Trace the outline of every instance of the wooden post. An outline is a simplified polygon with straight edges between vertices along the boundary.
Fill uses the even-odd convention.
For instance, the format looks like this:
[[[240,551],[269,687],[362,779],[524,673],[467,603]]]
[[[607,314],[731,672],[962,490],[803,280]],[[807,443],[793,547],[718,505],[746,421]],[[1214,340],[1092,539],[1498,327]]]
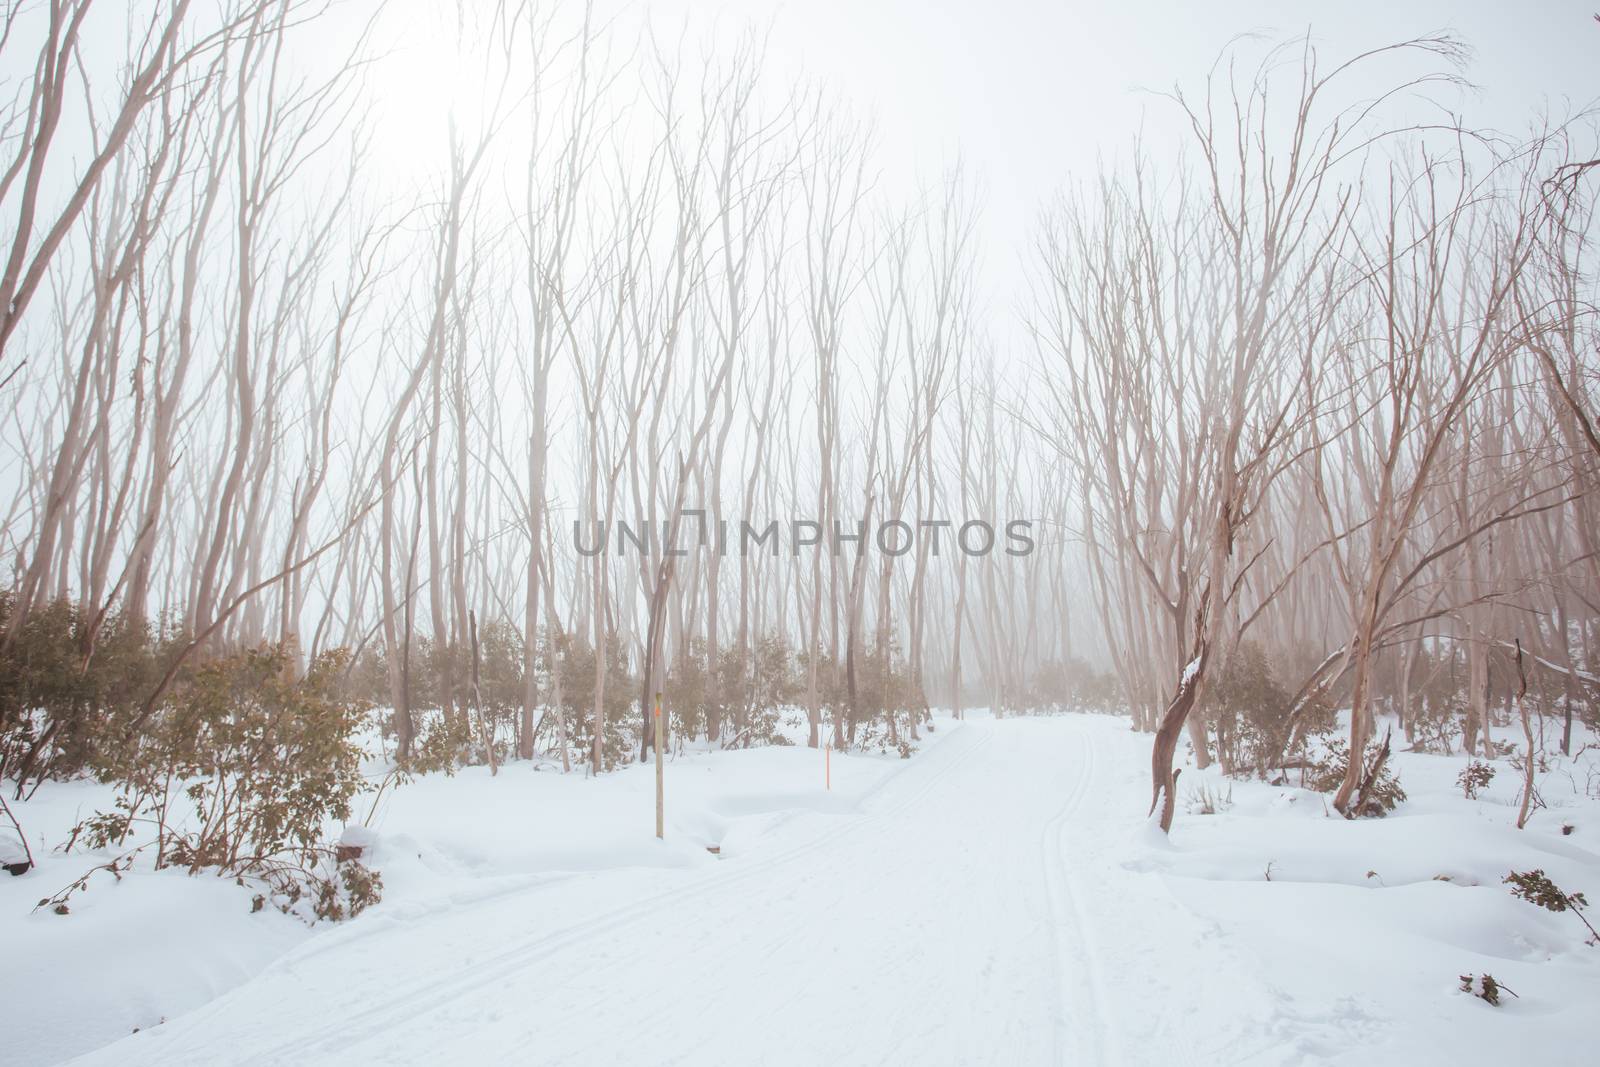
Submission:
[[[824,745],[825,761],[825,789],[831,791],[831,743]]]
[[[656,788],[655,797],[656,835],[658,839],[664,839],[664,764],[665,730],[661,704],[661,694],[658,690],[655,694],[654,714],[655,718],[655,772]]]
[[[1526,674],[1522,647],[1518,638],[1515,644],[1515,662],[1519,682],[1514,701],[1523,729],[1526,743],[1523,794],[1516,824],[1519,831],[1528,825],[1533,794],[1536,759],[1535,740],[1526,700]]]

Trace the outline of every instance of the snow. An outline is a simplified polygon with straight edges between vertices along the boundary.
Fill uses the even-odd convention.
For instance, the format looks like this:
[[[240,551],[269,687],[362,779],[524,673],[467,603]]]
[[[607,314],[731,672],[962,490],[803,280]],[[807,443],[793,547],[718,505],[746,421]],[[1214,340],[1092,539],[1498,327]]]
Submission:
[[[338,844],[343,847],[366,851],[376,849],[380,840],[380,836],[377,831],[367,826],[359,824],[352,824],[344,827],[339,835]]]
[[[1164,879],[1184,907],[1213,925],[1223,939],[1254,961],[1251,970],[1262,982],[1260,1037],[1241,1047],[1265,1062],[1591,1063],[1593,1004],[1600,993],[1600,949],[1584,944],[1587,932],[1575,916],[1550,912],[1513,897],[1502,881],[1508,871],[1541,868],[1566,892],[1600,888],[1600,807],[1588,786],[1600,764],[1592,751],[1573,761],[1554,756],[1536,786],[1547,805],[1523,832],[1515,829],[1521,775],[1505,759],[1495,760],[1496,778],[1473,800],[1465,799],[1455,780],[1469,758],[1397,751],[1391,762],[1411,799],[1385,819],[1350,822],[1331,815],[1325,797],[1302,789],[1226,779],[1215,771],[1186,770],[1185,783],[1234,800],[1223,812],[1181,819],[1169,848],[1129,857],[1127,866]],[[1461,975],[1488,973],[1518,994],[1495,1008],[1458,990]]]
[[[653,837],[653,767],[639,766],[597,778],[514,761],[492,778],[485,767],[423,777],[383,792],[369,827],[362,824],[373,798],[357,797],[357,822],[332,834],[340,843],[364,847],[364,858],[384,879],[384,901],[354,922],[313,927],[271,909],[251,913],[254,891],[217,878],[137,868],[119,881],[103,871],[70,900],[66,917],[34,906],[112,855],[54,851],[80,819],[111,807],[112,789],[90,782],[46,783],[31,800],[12,803],[41,866],[23,877],[0,876],[0,941],[9,965],[0,969],[0,1020],[6,1035],[5,1064],[56,1063],[190,1012],[273,966],[336,951],[337,946],[434,917],[565,884],[553,914],[626,904],[670,871],[703,874],[719,869],[707,846],[719,845],[723,859],[735,857],[771,830],[791,823],[790,837],[823,834],[908,763],[895,755],[831,755],[831,790],[823,790],[822,754],[798,746],[679,756],[668,765],[667,842]],[[13,839],[7,822],[0,841]]]
[[[273,909],[250,915],[251,895],[233,883],[210,877],[190,877],[180,870],[133,870],[118,881],[105,871],[94,875],[87,891],[72,895],[65,917],[35,906],[107,858],[54,852],[78,820],[110,805],[111,789],[90,783],[47,783],[30,802],[10,802],[28,836],[38,867],[21,877],[0,876],[0,1030],[4,1035],[0,1060],[8,1064],[53,1064],[197,1008],[246,981],[311,936],[309,928]],[[8,823],[0,837],[12,837]]]
[[[0,971],[9,1063],[55,1063],[81,1052],[84,1064],[606,1062],[781,1063],[1211,1063],[1587,1062],[1600,961],[1578,919],[1516,900],[1500,882],[1508,870],[1540,867],[1564,889],[1600,898],[1595,754],[1556,762],[1538,783],[1546,804],[1525,832],[1514,829],[1519,775],[1506,763],[1477,800],[1464,800],[1454,781],[1467,759],[1397,752],[1393,762],[1411,799],[1385,820],[1343,821],[1314,792],[1185,769],[1172,838],[1148,825],[1148,740],[1111,715],[945,721],[913,758],[832,754],[832,791],[823,790],[821,753],[797,747],[680,755],[667,766],[667,840],[653,838],[653,767],[637,766],[597,779],[524,763],[420,779],[385,793],[370,823],[345,832],[384,876],[384,900],[353,921],[313,928],[270,910],[251,915],[248,891],[218,879],[143,871],[91,883],[66,916],[28,910],[97,859],[47,849],[106,796],[93,784],[49,785],[17,810],[43,869],[0,882],[0,936],[14,964]],[[1488,971],[1518,995],[1496,1008],[1457,990],[1459,975]],[[1191,814],[1186,802],[1200,783],[1227,802],[1216,815]]]

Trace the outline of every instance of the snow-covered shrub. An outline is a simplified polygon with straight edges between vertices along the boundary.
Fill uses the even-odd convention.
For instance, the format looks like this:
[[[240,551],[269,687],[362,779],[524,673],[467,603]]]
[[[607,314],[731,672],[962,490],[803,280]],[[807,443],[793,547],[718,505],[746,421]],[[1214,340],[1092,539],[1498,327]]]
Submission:
[[[462,681],[463,691],[456,703],[471,720],[471,736],[464,759],[471,764],[500,763],[508,757],[517,735],[524,696],[523,643],[519,633],[507,620],[485,620],[478,629],[477,659],[468,657]]]
[[[1233,804],[1231,784],[1226,791],[1219,791],[1203,781],[1190,787],[1185,796],[1185,808],[1190,815],[1210,815],[1230,809]]]
[[[263,883],[273,901],[288,911],[309,895],[315,917],[336,917],[359,910],[375,899],[382,884],[374,873],[352,862],[339,864],[323,837],[329,821],[349,819],[352,799],[363,787],[360,747],[353,738],[367,707],[342,695],[339,678],[349,659],[342,650],[320,655],[303,676],[298,676],[285,649],[270,646],[205,663],[186,674],[103,775],[120,786],[112,812],[98,812],[79,826],[73,836],[91,848],[121,846],[147,829],[151,834],[138,850],[151,850],[156,867],[184,867],[192,874],[207,872]]]
[[[1366,800],[1361,809],[1352,813],[1354,817],[1382,817],[1406,800],[1406,795],[1393,768],[1376,753],[1369,760],[1363,778]],[[1306,786],[1316,791],[1330,793],[1337,790],[1345,777],[1350,761],[1348,744],[1343,738],[1330,738],[1323,743],[1321,753],[1309,763],[1306,769]]]
[[[313,910],[315,918],[336,921],[349,917],[353,918],[382,897],[382,879],[378,872],[353,859],[335,861],[336,878],[321,877],[311,883],[315,895]],[[289,883],[297,888],[300,883],[296,881]]]
[[[881,648],[874,635],[868,635],[852,653],[837,659],[825,653],[819,655],[817,671],[817,699],[825,732],[838,747],[899,753],[908,758],[920,726],[932,727],[932,717],[923,689],[893,637]],[[792,673],[782,687],[790,706],[803,700],[809,684],[809,660],[805,652],[783,659],[792,664]],[[762,655],[770,666],[762,669],[775,679],[779,644]],[[775,731],[780,718],[778,705],[773,705],[766,713]],[[773,733],[776,744],[780,735]]]
[[[817,680],[817,699],[823,723],[831,726],[842,740],[848,732],[848,697],[842,664],[823,651],[818,657]],[[797,702],[803,703],[808,684],[810,661],[808,650],[801,649],[795,653],[795,670],[797,686]]]
[[[720,696],[716,682],[708,678],[706,645],[702,639],[696,638],[680,646],[668,670],[665,682],[665,712],[669,717],[672,737],[696,737],[707,731],[709,722],[718,716],[713,704]]]
[[[1460,990],[1471,994],[1494,1006],[1499,1006],[1501,992],[1517,996],[1513,991],[1499,983],[1492,975],[1485,973],[1480,975],[1470,974],[1460,976]]]

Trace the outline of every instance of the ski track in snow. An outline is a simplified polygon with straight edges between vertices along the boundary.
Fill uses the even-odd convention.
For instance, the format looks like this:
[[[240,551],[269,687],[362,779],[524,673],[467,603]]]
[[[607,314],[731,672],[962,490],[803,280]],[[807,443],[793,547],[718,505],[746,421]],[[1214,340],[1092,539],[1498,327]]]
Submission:
[[[555,1063],[1053,1063],[1190,1062],[1193,1053],[1166,1022],[1184,1013],[1181,984],[1122,973],[1150,967],[1157,945],[1127,918],[1139,906],[1120,899],[1122,867],[1075,830],[1102,824],[1138,794],[1138,784],[1098,776],[1103,730],[1064,730],[1057,719],[964,723],[872,788],[852,815],[786,819],[758,844],[707,869],[614,871],[516,881],[442,906],[382,916],[324,935],[203,1008],[83,1057],[81,1063],[239,1064],[524,1062]],[[1116,923],[1105,931],[1118,958],[1099,958],[1096,915]],[[1144,989],[1156,1004],[1117,1004]],[[1123,1030],[1148,1012],[1157,1025]]]
[[[371,1028],[383,1029],[408,1019],[414,1011],[429,1007],[440,993],[454,999],[511,977],[535,965],[562,948],[639,923],[646,926],[659,922],[668,906],[691,901],[700,892],[741,884],[766,874],[772,867],[782,865],[835,842],[841,834],[859,830],[865,823],[858,821],[833,834],[819,834],[777,855],[765,857],[730,872],[719,872],[644,898],[622,908],[506,949],[486,960],[475,960],[447,979],[429,978],[402,997],[386,996],[381,1004],[359,1015],[340,1018],[313,1035],[300,1037],[290,1044],[262,1053],[264,1062],[299,1061],[303,1055],[337,1051],[341,1036]],[[904,811],[931,790],[952,768],[945,765],[917,793],[895,806],[894,812]],[[897,780],[895,775],[878,784],[872,795]]]
[[[1055,1025],[1056,1062],[1106,1063],[1115,1061],[1114,1052],[1108,1047],[1113,1031],[1103,1020],[1098,987],[1098,965],[1087,935],[1087,924],[1073,884],[1072,858],[1066,855],[1063,840],[1067,819],[1081,808],[1094,783],[1095,748],[1090,738],[1082,736],[1082,760],[1075,769],[1071,791],[1056,814],[1045,823],[1039,851],[1043,879],[1050,889],[1053,915],[1050,923],[1059,1009]],[[1070,1048],[1076,1054],[1069,1060],[1064,1054]],[[1073,961],[1082,965],[1076,969],[1070,966]],[[1072,1004],[1084,1005],[1075,1011]]]

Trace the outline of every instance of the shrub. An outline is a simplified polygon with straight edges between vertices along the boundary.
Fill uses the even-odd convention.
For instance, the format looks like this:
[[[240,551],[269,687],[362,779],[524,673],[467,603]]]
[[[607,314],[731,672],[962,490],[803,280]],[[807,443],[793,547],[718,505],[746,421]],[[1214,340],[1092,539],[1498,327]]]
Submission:
[[[505,620],[491,619],[479,627],[476,663],[471,643],[440,644],[424,633],[402,638],[402,676],[410,715],[417,732],[407,767],[419,773],[439,771],[452,774],[457,767],[502,762],[518,735],[524,690],[523,643],[515,627]],[[393,701],[384,649],[371,646],[347,667],[341,689],[347,698],[376,706],[389,706]],[[394,737],[394,722],[383,723],[383,736]],[[548,682],[542,671],[538,681],[543,693]]]
[[[612,635],[607,644],[605,659],[604,703],[605,719],[602,747],[603,765],[609,770],[632,762],[637,741],[639,682],[628,669],[627,653],[620,635]],[[560,664],[563,701],[570,743],[574,746],[580,760],[587,760],[591,751],[594,729],[594,704],[596,657],[593,647],[586,642],[566,635],[561,642]]]
[[[884,752],[895,751],[904,759],[911,755],[911,735],[922,711],[922,697],[920,688],[908,673],[908,664],[899,654],[898,645],[892,640],[884,650],[873,648],[858,651],[856,659],[856,697],[854,709],[850,707],[847,686],[842,701],[850,728],[848,736],[850,743]]]
[[[309,893],[314,918],[332,918],[355,913],[377,898],[382,885],[376,874],[349,862],[338,864],[323,838],[329,821],[349,819],[352,798],[363,788],[360,748],[352,738],[367,708],[340,695],[340,677],[348,659],[342,650],[318,656],[304,676],[298,678],[284,649],[270,646],[201,665],[177,685],[143,730],[122,749],[107,776],[120,785],[112,812],[97,812],[73,833],[92,849],[123,843],[142,826],[149,826],[156,867],[180,867],[264,883],[279,906],[290,911]]]
[[[1264,778],[1269,769],[1303,759],[1313,739],[1329,733],[1335,722],[1331,709],[1321,700],[1308,700],[1291,713],[1291,696],[1278,682],[1262,646],[1245,641],[1236,648],[1206,690],[1202,711],[1216,742],[1219,759],[1231,774],[1253,772]]]
[[[1419,669],[1424,681],[1413,694],[1414,706],[1407,710],[1406,733],[1416,750],[1447,754],[1455,751],[1462,739],[1462,728],[1468,714],[1468,700],[1461,681],[1464,672],[1459,670],[1458,655],[1453,649],[1435,653],[1425,650],[1420,653]]]
[[[1345,777],[1350,761],[1347,741],[1335,737],[1324,742],[1322,753],[1307,766],[1306,784],[1309,788],[1321,792],[1335,792]],[[1376,769],[1376,777],[1367,790],[1367,799],[1361,810],[1352,813],[1352,817],[1383,817],[1407,798],[1395,773],[1385,762],[1382,766],[1368,767],[1368,776]]]
[[[420,774],[441,772],[448,776],[453,775],[458,766],[481,762],[472,758],[472,727],[463,715],[444,710],[413,713],[419,725],[419,733],[413,745],[409,759],[402,761],[409,772]]]
[[[1118,708],[1123,702],[1117,694],[1115,678],[1108,673],[1098,673],[1085,661],[1076,657],[1043,662],[1036,671],[1024,699],[1036,709],[1047,712],[1108,710]]]
[[[746,747],[756,744],[788,744],[781,731],[785,709],[790,708],[800,696],[803,686],[796,672],[795,659],[788,645],[776,635],[769,634],[752,644],[746,665],[744,655],[736,654],[729,659],[730,669],[735,670],[741,681],[732,704],[733,721],[730,735],[724,735],[724,744],[730,747]]]
[[[709,723],[720,714],[721,687],[717,680],[708,677],[706,642],[702,639],[696,638],[680,648],[665,681],[666,713],[669,717],[672,737],[691,739],[709,731]],[[727,670],[727,660],[719,655],[717,674],[721,676]]]
[[[1460,975],[1460,990],[1471,994],[1494,1006],[1499,1006],[1501,992],[1508,993],[1514,997],[1518,996],[1513,991],[1499,983],[1492,975],[1485,973],[1480,975]]]
[[[1524,872],[1511,872],[1503,879],[1503,883],[1512,885],[1512,895],[1556,913],[1572,911],[1590,932],[1589,945],[1600,943],[1600,934],[1583,913],[1588,901],[1581,892],[1567,893],[1559,888],[1540,868]]]
[[[1233,803],[1232,799],[1231,784],[1224,793],[1212,788],[1206,782],[1202,781],[1189,789],[1185,797],[1186,809],[1189,814],[1202,815],[1211,815],[1230,809]]]
[[[64,600],[34,610],[14,629],[15,607],[12,593],[0,590],[0,772],[15,781],[18,797],[47,778],[64,779],[105,770],[107,754],[119,747],[123,734],[172,655],[172,634],[155,632],[144,621],[115,615],[97,627],[80,605]]]
[[[1492,765],[1479,761],[1471,761],[1457,777],[1457,785],[1461,786],[1465,799],[1475,799],[1480,789],[1486,788],[1492,780],[1496,772]]]

